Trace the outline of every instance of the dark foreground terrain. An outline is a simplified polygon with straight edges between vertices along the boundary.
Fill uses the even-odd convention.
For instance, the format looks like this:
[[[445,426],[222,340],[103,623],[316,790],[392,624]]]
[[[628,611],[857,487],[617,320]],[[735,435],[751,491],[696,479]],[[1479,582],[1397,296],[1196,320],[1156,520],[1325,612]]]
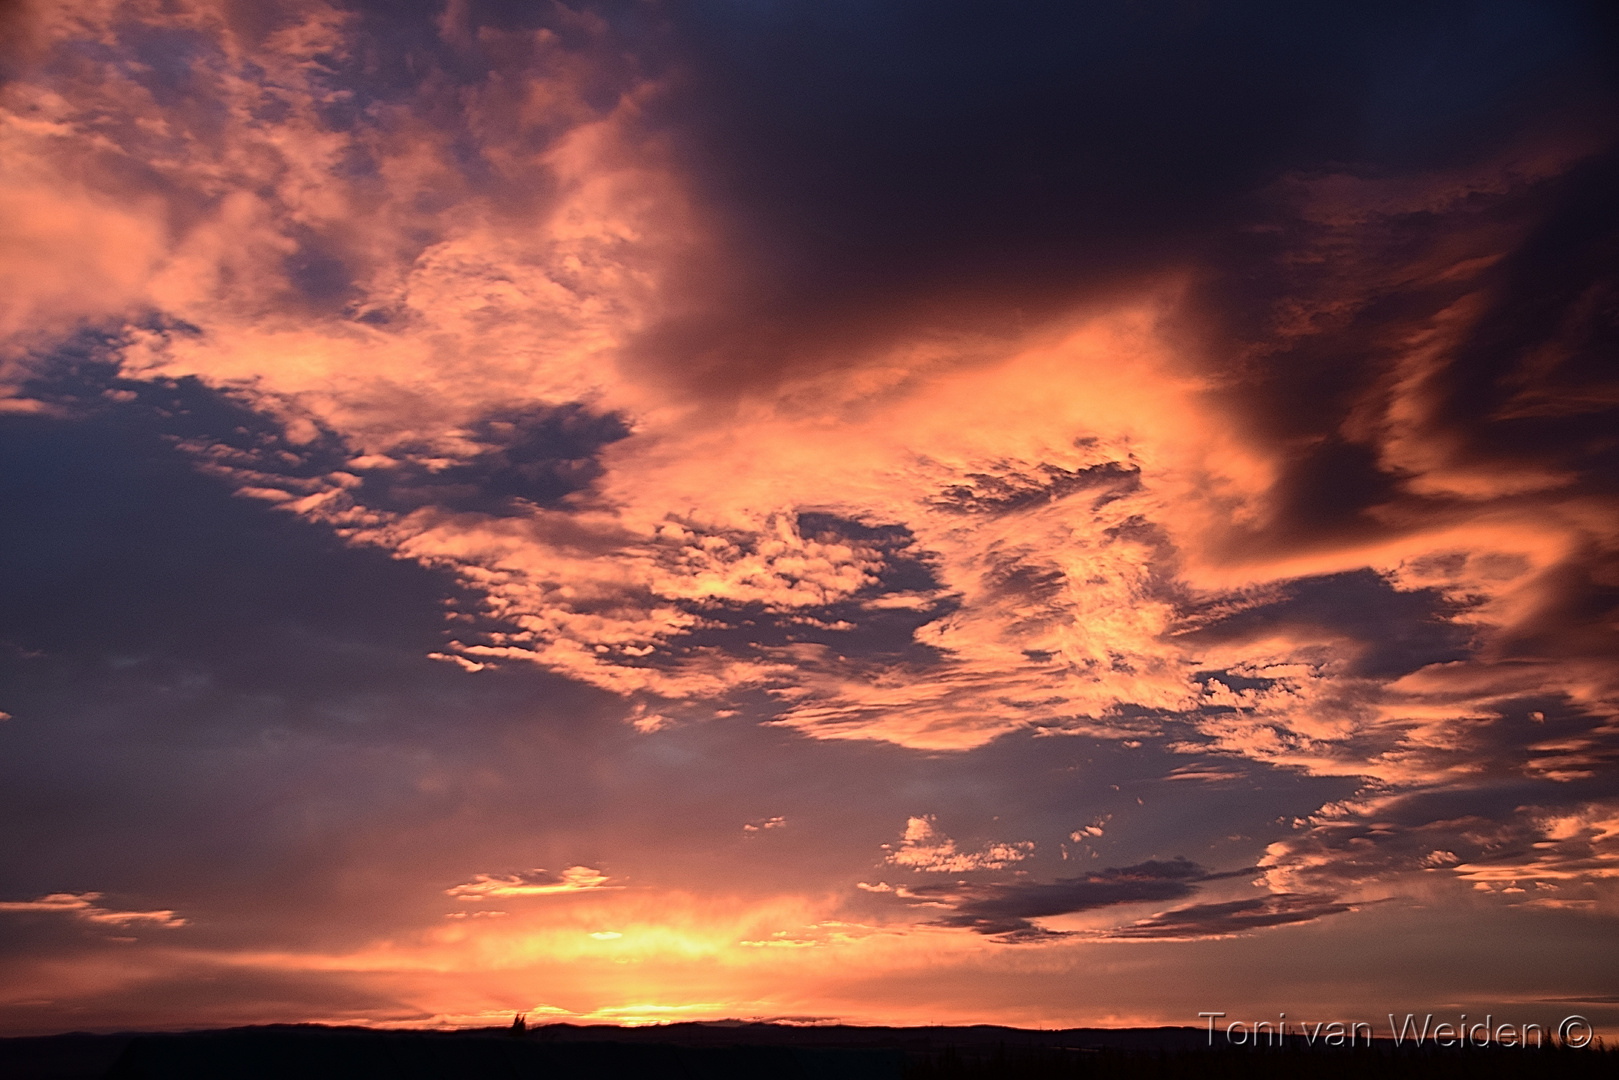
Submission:
[[[276,1026],[172,1034],[68,1035],[0,1040],[0,1080],[282,1080],[461,1080],[618,1080],[949,1080],[953,1078],[1087,1078],[1091,1080],[1188,1080],[1376,1077],[1451,1080],[1599,1080],[1619,1078],[1619,1054],[1598,1049],[1396,1048],[1384,1042],[1355,1049],[1289,1046],[1210,1049],[1204,1032],[1193,1028],[1030,1030],[994,1027],[890,1028],[729,1023],[694,1023],[642,1028],[581,1027],[559,1023],[516,1032],[499,1029],[453,1032],[396,1031],[310,1026]]]

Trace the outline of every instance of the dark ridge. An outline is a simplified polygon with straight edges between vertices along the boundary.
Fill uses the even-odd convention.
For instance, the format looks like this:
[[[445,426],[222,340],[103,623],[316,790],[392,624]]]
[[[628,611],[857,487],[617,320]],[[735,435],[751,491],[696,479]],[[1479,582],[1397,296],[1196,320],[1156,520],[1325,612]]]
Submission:
[[[1312,1046],[1299,1037],[1248,1047],[1210,1046],[1208,1031],[1191,1027],[1032,1030],[993,1026],[907,1028],[725,1021],[624,1028],[565,1024],[442,1032],[297,1025],[277,1025],[183,1033],[69,1034],[45,1037],[0,1039],[0,1077],[10,1080],[258,1080],[264,1078],[435,1080],[473,1076],[494,1080],[586,1078],[593,1080],[677,1078],[681,1080],[944,1080],[948,1078],[1086,1078],[1090,1080],[1197,1080],[1204,1077],[1281,1078],[1419,1077],[1446,1080],[1501,1077],[1573,1080],[1614,1076],[1614,1053],[1602,1049],[1473,1047],[1456,1049],[1396,1047],[1387,1038],[1353,1048]]]

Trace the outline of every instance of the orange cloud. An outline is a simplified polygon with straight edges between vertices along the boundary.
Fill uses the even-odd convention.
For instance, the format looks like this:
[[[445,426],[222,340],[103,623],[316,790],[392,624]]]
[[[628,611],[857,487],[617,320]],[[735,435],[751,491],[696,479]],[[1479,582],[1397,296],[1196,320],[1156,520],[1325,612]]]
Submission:
[[[0,901],[0,912],[31,913],[37,912],[66,914],[86,922],[122,927],[134,923],[148,923],[164,928],[174,928],[184,926],[188,920],[176,916],[173,910],[123,911],[105,908],[94,903],[104,895],[96,891],[76,894],[70,893],[50,894],[31,901]]]
[[[1414,882],[1607,911],[1613,827],[1608,803],[1516,809],[1499,824],[1427,800],[1462,792],[1490,802],[1519,778],[1573,785],[1611,767],[1619,678],[1611,626],[1583,600],[1613,586],[1619,527],[1613,496],[1567,459],[1497,453],[1455,414],[1472,347],[1508,288],[1498,276],[1536,222],[1519,204],[1588,151],[1572,145],[1456,173],[1374,180],[1342,174],[1289,177],[1278,186],[1276,272],[1291,281],[1250,340],[1202,326],[1210,267],[1160,267],[1024,319],[1005,298],[981,298],[947,319],[915,304],[880,315],[827,310],[825,333],[783,351],[750,322],[723,318],[746,260],[648,116],[667,87],[597,55],[614,44],[594,17],[563,11],[571,32],[477,28],[452,4],[437,27],[445,48],[483,51],[492,69],[463,83],[429,71],[403,96],[358,104],[333,67],[348,62],[353,15],[314,1],[280,8],[273,33],[240,32],[218,4],[58,4],[35,30],[34,67],[0,91],[0,241],[24,255],[0,270],[7,408],[36,408],[21,384],[76,326],[109,330],[126,380],[194,379],[275,420],[280,436],[246,448],[199,436],[182,444],[205,472],[348,540],[454,573],[477,599],[441,653],[476,677],[501,664],[532,664],[621,696],[638,730],[743,714],[813,738],[877,740],[920,751],[970,751],[1012,733],[1071,733],[1132,743],[1157,736],[1201,765],[1172,777],[1218,781],[1235,758],[1318,776],[1365,778],[1362,795],[1323,806],[1270,848],[1261,868],[1270,895],[1161,911],[1115,930],[1127,939],[1215,936],[1331,915]],[[631,1019],[806,1008],[837,997],[838,969],[866,965],[902,975],[980,959],[992,947],[962,929],[1017,931],[1032,915],[967,914],[949,927],[844,919],[843,897],[690,899],[620,889],[595,869],[479,875],[445,891],[463,902],[551,897],[568,911],[461,920],[356,952],[205,957],[261,971],[326,971],[387,982],[407,1015],[480,1017],[504,1002],[570,1017]],[[1610,383],[1571,376],[1572,323],[1504,368],[1489,424],[1596,412],[1615,401]],[[1293,602],[1311,581],[1342,577],[1358,590],[1429,604],[1420,622],[1447,646],[1398,670],[1373,663],[1387,634]],[[478,500],[480,482],[533,416],[612,419],[615,430],[568,452],[566,485]],[[884,863],[927,874],[1001,870],[1033,858],[1030,840],[964,849],[916,816]],[[78,58],[75,41],[131,50],[144,32],[194,44],[185,85],[168,100],[138,70]],[[103,910],[96,894],[60,893],[0,910],[65,913],[91,922],[181,925],[172,913]],[[1382,486],[1300,471],[1335,446]],[[659,343],[708,318],[721,324],[712,349],[658,351]],[[1335,389],[1310,382],[1343,354],[1364,358]],[[445,990],[446,972],[475,972],[485,990]],[[559,979],[558,1001],[532,1005],[538,977]],[[926,1016],[928,1007],[890,1005],[882,1016]],[[1152,896],[1183,898],[1179,876]],[[815,983],[798,998],[769,987]]]
[[[1034,844],[1028,841],[988,844],[976,852],[960,852],[954,841],[938,833],[933,818],[929,816],[909,818],[899,847],[890,850],[885,862],[919,871],[939,873],[961,873],[973,870],[998,869],[1027,858],[1033,853]]]
[[[490,898],[504,898],[549,895],[615,887],[607,885],[607,876],[589,867],[572,866],[558,874],[539,869],[503,876],[478,874],[472,882],[460,884],[446,890],[446,894],[468,901],[479,901]]]

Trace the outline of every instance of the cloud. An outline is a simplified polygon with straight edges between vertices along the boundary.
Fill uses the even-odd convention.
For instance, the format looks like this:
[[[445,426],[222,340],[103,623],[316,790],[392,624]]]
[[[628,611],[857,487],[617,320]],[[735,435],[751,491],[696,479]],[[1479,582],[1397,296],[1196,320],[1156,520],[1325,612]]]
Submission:
[[[84,9],[46,29],[46,53],[88,33],[138,54],[158,39],[194,58],[189,71],[61,68],[15,87],[17,158],[47,177],[72,173],[105,204],[169,227],[132,283],[93,292],[164,312],[167,323],[126,324],[116,351],[127,376],[205,378],[281,424],[282,439],[245,449],[203,434],[185,443],[216,476],[347,537],[454,573],[482,599],[463,634],[441,653],[475,666],[527,661],[621,695],[664,719],[740,709],[810,735],[956,750],[1029,728],[1138,739],[1181,715],[1219,749],[1324,772],[1369,772],[1399,723],[1385,720],[1391,680],[1517,648],[1571,654],[1546,635],[1584,639],[1590,695],[1608,694],[1599,619],[1572,614],[1600,592],[1602,529],[1567,481],[1595,464],[1508,464],[1440,418],[1488,323],[1547,233],[1590,202],[1603,162],[1589,133],[1523,144],[1523,153],[1411,168],[1384,179],[1290,165],[1316,128],[1265,101],[1264,150],[1213,151],[1176,199],[1007,147],[1026,168],[1066,175],[1115,210],[1078,211],[1073,185],[989,204],[976,197],[995,174],[930,172],[939,197],[965,214],[947,236],[832,183],[817,206],[826,219],[915,235],[909,250],[1039,253],[1044,235],[1091,242],[1061,304],[1025,281],[1016,319],[989,292],[943,317],[925,261],[865,249],[857,265],[907,282],[885,310],[758,266],[750,228],[787,227],[807,268],[832,253],[785,224],[786,177],[721,194],[720,139],[783,89],[752,62],[787,39],[769,17],[745,60],[691,12],[662,28],[679,78],[654,54],[626,65],[613,20],[565,9],[495,25],[464,9],[412,44],[422,76],[366,74],[382,27],[368,15],[312,5],[277,10],[271,34],[254,37],[201,3],[165,13]],[[1539,289],[1543,309],[1523,327],[1515,417],[1607,407],[1587,363],[1605,271],[1589,258]],[[1011,92],[1040,124],[1079,125],[1101,144],[1146,152],[1094,111],[1122,86],[1036,61]],[[869,152],[913,164],[934,160],[962,102],[932,97]],[[1294,62],[1249,41],[1233,12],[1196,37],[1158,27],[1216,69],[1247,48],[1264,71]],[[864,44],[837,62],[884,103],[907,101]],[[1157,16],[1095,16],[1082,40],[1135,40]],[[1184,237],[1217,219],[1231,239],[1191,270]],[[935,23],[895,45],[954,69]],[[1163,85],[1130,99],[1171,128],[1184,122]],[[877,649],[844,645],[903,610],[915,620]],[[172,108],[179,85],[220,106],[209,122]],[[803,144],[752,140],[758,160],[795,160]],[[1377,364],[1337,364],[1341,343],[1364,339]],[[1533,28],[1551,50],[1584,54],[1550,24]],[[1255,163],[1276,154],[1262,199],[1253,205]],[[1336,371],[1332,394],[1288,373]],[[801,524],[815,516],[856,526],[831,536]],[[1039,206],[1056,215],[1032,232],[1017,223]],[[83,207],[28,220],[96,221]],[[748,107],[710,96],[746,84]],[[1236,690],[1231,674],[1282,670]],[[120,124],[88,134],[115,100]],[[1000,30],[1015,40],[1038,23],[1019,18]]]
[[[1066,932],[1046,929],[1033,920],[1127,904],[1178,900],[1194,893],[1198,882],[1208,879],[1205,869],[1179,857],[1170,861],[1149,861],[1125,867],[1111,867],[1081,876],[1058,879],[1050,883],[1022,882],[987,884],[927,885],[907,886],[904,896],[951,909],[951,913],[934,921],[932,925],[971,930],[977,934],[1000,936],[1009,941],[1028,941],[1059,936]]]
[[[1162,939],[1181,940],[1230,936],[1257,929],[1308,922],[1355,909],[1353,905],[1339,902],[1331,896],[1303,894],[1272,894],[1261,898],[1195,905],[1168,911],[1103,932],[1105,937],[1127,939]]]
[[[202,3],[168,10],[77,8],[38,27],[34,73],[7,85],[15,189],[70,202],[16,223],[54,222],[105,240],[45,238],[18,327],[112,318],[112,357],[129,383],[199,376],[281,429],[251,446],[203,430],[182,443],[212,475],[346,537],[453,573],[478,599],[444,654],[475,668],[526,661],[632,699],[641,716],[749,715],[819,738],[879,739],[921,749],[966,749],[1017,730],[1084,732],[1114,739],[1192,730],[1178,745],[1315,771],[1409,781],[1431,762],[1402,748],[1497,706],[1490,680],[1517,679],[1516,695],[1559,685],[1596,716],[1613,697],[1608,516],[1599,450],[1577,433],[1612,407],[1597,366],[1610,275],[1589,245],[1548,262],[1570,222],[1598,220],[1611,157],[1578,117],[1557,136],[1504,135],[1499,153],[1412,165],[1381,178],[1323,164],[1296,115],[1253,129],[1269,149],[1224,152],[1173,201],[1020,147],[1010,160],[1070,177],[1114,209],[1101,217],[1051,193],[985,203],[989,172],[928,173],[963,225],[941,233],[834,182],[817,206],[826,219],[914,236],[908,256],[865,249],[857,265],[906,283],[881,312],[793,270],[761,271],[752,227],[800,240],[798,267],[854,257],[845,233],[822,249],[786,223],[788,174],[726,194],[714,150],[784,87],[752,61],[788,40],[771,17],[745,58],[697,20],[665,26],[672,55],[705,62],[672,79],[653,54],[624,64],[620,25],[582,10],[478,27],[470,8],[413,41],[422,76],[368,74],[382,29],[369,15],[312,4],[279,9],[259,36]],[[1039,235],[1094,239],[1063,300],[983,293],[947,318],[920,250],[1037,255],[1043,242],[1016,223],[1046,209]],[[1007,89],[1040,121],[1143,150],[1093,111],[1121,90],[1040,62]],[[843,134],[896,163],[934,160],[962,102],[928,95],[904,125],[881,108]],[[1293,62],[1248,41],[1234,12],[1199,36],[1171,35],[1216,68],[1236,41],[1266,70]],[[143,58],[179,49],[189,66],[85,67],[71,48],[83,36]],[[862,47],[836,62],[890,105],[908,100]],[[1133,40],[1154,17],[1098,16],[1083,40]],[[101,279],[85,258],[132,276],[60,299],[52,280]],[[954,70],[934,24],[902,47]],[[1549,23],[1535,40],[1577,67],[1586,54]],[[1194,258],[1183,245],[1194,218],[1226,238]],[[1174,127],[1173,87],[1156,87],[1140,107]],[[808,143],[753,141],[760,161],[795,160]],[[175,108],[185,97],[217,103],[209,117]],[[1499,374],[1489,409],[1466,407]],[[1601,752],[1600,732],[1569,760]]]
[[[480,873],[472,881],[451,887],[445,893],[464,901],[481,901],[487,899],[551,895],[619,887],[607,885],[608,877],[597,870],[584,866],[572,866],[559,873],[536,869],[502,876]]]
[[[1567,782],[1517,783],[1424,792],[1373,791],[1330,805],[1296,824],[1297,836],[1271,844],[1260,868],[1272,890],[1314,886],[1334,890],[1364,889],[1369,885],[1420,892],[1468,889],[1505,903],[1613,911],[1619,899],[1619,848],[1616,844],[1615,806],[1607,794],[1592,798],[1592,788],[1566,790]]]
[[[177,916],[173,910],[133,911],[121,911],[102,907],[95,903],[104,895],[98,892],[48,894],[32,901],[0,901],[0,912],[15,913],[56,913],[65,914],[89,923],[120,927],[141,923],[149,924],[162,928],[175,928],[186,925],[187,919]]]
[[[909,817],[899,848],[891,850],[884,862],[925,872],[960,873],[973,870],[998,869],[1033,856],[1035,845],[1031,842],[991,843],[976,852],[960,852],[953,840],[938,833],[933,816]]]
[[[495,814],[523,745],[555,749],[570,796],[703,746],[740,778],[767,752],[890,770],[966,768],[1046,736],[1110,744],[1226,818],[1208,828],[1262,848],[1271,897],[1182,907],[1135,923],[1133,937],[1217,934],[1407,892],[1463,904],[1610,911],[1619,593],[1615,428],[1613,25],[1575,5],[1444,5],[1295,13],[1264,5],[1030,5],[991,22],[962,3],[573,6],[157,3],[82,2],[10,8],[0,69],[0,241],[21,254],[0,269],[0,391],[11,495],[39,514],[6,521],[8,585],[31,659],[6,737],[115,727],[140,764],[154,723],[274,748],[251,823],[152,828],[153,836],[239,828],[254,837],[217,860],[247,875],[271,847],[405,814]],[[1040,937],[1042,918],[1118,903],[1180,903],[1205,881],[1176,863],[1140,863],[1058,881],[895,886],[978,934]],[[461,899],[606,890],[596,870],[473,875],[474,868],[576,858],[621,867],[568,841],[535,856],[496,840],[389,881],[391,911]],[[1101,807],[1065,805],[1063,821],[1016,843],[954,841],[914,817],[884,863],[925,874],[1036,873]],[[712,814],[729,843],[792,816],[780,839],[858,832],[753,794]],[[1034,755],[1016,772],[896,795],[870,814],[891,822],[935,798],[1017,804]],[[1145,789],[1092,842],[1122,864],[1177,846],[1124,820]],[[869,831],[793,871],[849,881],[881,836]],[[1220,800],[1295,782],[1283,814]],[[84,774],[135,772],[86,737]],[[584,796],[559,800],[558,821],[607,812]],[[746,941],[797,943],[814,935],[748,926]],[[198,475],[176,480],[156,445],[183,453]],[[624,731],[568,742],[599,717]],[[173,765],[166,784],[201,791]]]

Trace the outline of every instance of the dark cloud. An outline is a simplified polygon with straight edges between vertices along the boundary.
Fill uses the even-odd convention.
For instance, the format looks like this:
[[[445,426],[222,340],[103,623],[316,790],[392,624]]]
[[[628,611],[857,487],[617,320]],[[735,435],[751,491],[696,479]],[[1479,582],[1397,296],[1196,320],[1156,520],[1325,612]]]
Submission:
[[[1300,886],[1339,893],[1352,886],[1415,874],[1447,880],[1457,875],[1477,891],[1511,889],[1503,895],[1513,903],[1554,901],[1588,905],[1601,891],[1601,882],[1619,862],[1619,854],[1604,822],[1614,819],[1616,798],[1611,778],[1617,758],[1611,745],[1587,745],[1578,769],[1567,766],[1554,779],[1523,774],[1522,761],[1535,755],[1526,748],[1508,760],[1501,750],[1485,756],[1423,762],[1429,769],[1473,773],[1469,783],[1441,790],[1409,792],[1368,790],[1296,822],[1294,834],[1281,840],[1266,861]],[[1541,738],[1521,741],[1579,747],[1568,723],[1536,722],[1520,714],[1510,726],[1531,729]],[[1494,733],[1480,729],[1481,743]]]
[[[953,907],[953,913],[934,921],[934,925],[971,930],[979,934],[1003,936],[1011,940],[1029,940],[1055,935],[1031,920],[1126,904],[1181,899],[1194,893],[1196,883],[1208,879],[1205,869],[1181,857],[1170,861],[1149,861],[1125,867],[1108,868],[1077,877],[1059,879],[1050,883],[1020,882],[993,884],[922,885],[907,888],[907,895],[926,901],[941,902]]]
[[[1308,894],[1274,894],[1262,898],[1190,906],[1165,912],[1106,932],[1106,937],[1132,939],[1179,939],[1227,936],[1261,928],[1314,921],[1323,917],[1352,910],[1352,905],[1339,902],[1334,897]]]
[[[1022,282],[1061,265],[1071,281],[1076,251],[1090,267],[1163,254],[1163,243],[1252,186],[1277,163],[1308,145],[1329,155],[1347,126],[1317,122],[1349,107],[1344,78],[1377,13],[1306,16],[1278,5],[1250,4],[1193,13],[1169,4],[1027,5],[990,15],[966,4],[814,5],[789,3],[732,10],[690,4],[677,15],[676,30],[694,57],[693,91],[708,113],[680,119],[701,126],[695,147],[729,201],[763,215],[831,263],[860,268],[859,287],[878,283],[879,267],[913,279],[930,264],[959,272],[969,254],[993,260],[975,271],[986,275],[1014,269]],[[1268,91],[1281,82],[1298,92],[1283,98]],[[1133,257],[1123,250],[1127,235],[1141,244]]]
[[[1291,632],[1308,639],[1312,634],[1352,642],[1353,655],[1346,656],[1350,673],[1375,678],[1393,678],[1431,664],[1462,660],[1473,653],[1474,633],[1455,619],[1466,605],[1436,589],[1399,589],[1384,575],[1365,569],[1345,573],[1295,579],[1248,601],[1240,611],[1226,612],[1218,609],[1232,601],[1224,596],[1207,615],[1190,605],[1185,609],[1188,622],[1195,627],[1182,636],[1194,646],[1223,644]],[[1222,672],[1221,679],[1234,689],[1267,685],[1269,680],[1252,680]]]
[[[1600,122],[1606,66],[1591,13],[1580,6],[1440,3],[1303,9],[1265,2],[1198,7],[1120,2],[1088,5],[1032,4],[988,14],[968,4],[673,4],[666,27],[681,78],[652,115],[671,131],[701,192],[734,232],[750,268],[744,282],[710,274],[703,288],[723,284],[735,294],[722,313],[664,326],[645,347],[719,395],[736,381],[770,380],[786,365],[816,365],[901,319],[942,325],[992,319],[985,301],[1032,316],[1149,273],[1204,260],[1211,240],[1255,224],[1254,194],[1283,175],[1359,162],[1400,170],[1440,167],[1473,157],[1480,143],[1513,136],[1540,113]],[[1578,73],[1523,108],[1525,86],[1543,87],[1550,72]],[[1314,475],[1348,479],[1356,468],[1347,462]],[[1442,80],[1437,71],[1475,72],[1471,80]],[[1412,137],[1436,124],[1452,138]],[[1389,46],[1391,22],[1411,48]],[[1510,40],[1510,64],[1489,59]],[[1259,267],[1231,267],[1243,282]]]
[[[1474,171],[1394,178],[1377,167],[1342,166],[1296,177],[1272,189],[1272,205],[1246,229],[1229,231],[1208,254],[1210,273],[1195,297],[1207,323],[1203,344],[1229,388],[1213,395],[1263,443],[1285,450],[1285,469],[1272,490],[1276,511],[1261,530],[1234,530],[1232,543],[1247,551],[1296,549],[1394,536],[1414,528],[1464,517],[1480,496],[1522,503],[1577,496],[1612,498],[1615,399],[1604,366],[1619,332],[1619,280],[1613,272],[1619,221],[1602,193],[1614,185],[1619,161],[1606,134],[1570,137],[1570,146],[1541,148],[1526,140],[1515,153],[1564,159],[1535,171],[1515,166],[1512,146],[1492,146],[1499,159]],[[1431,470],[1459,478],[1455,489],[1412,482]],[[1535,496],[1513,482],[1525,473],[1544,477]],[[1589,566],[1590,553],[1574,553],[1575,563]],[[1420,456],[1401,458],[1415,444]]]
[[[1619,566],[1619,557],[1595,543],[1582,544],[1563,564],[1553,568],[1540,577],[1541,590],[1534,609],[1491,643],[1494,655],[1510,662],[1559,657],[1607,660],[1619,652]]]
[[[1505,466],[1523,457],[1553,463],[1612,493],[1617,449],[1607,440],[1593,438],[1613,409],[1611,359],[1619,339],[1619,208],[1606,195],[1619,181],[1619,150],[1587,158],[1534,193],[1541,209],[1534,227],[1481,282],[1491,301],[1488,311],[1470,327],[1436,388],[1439,403],[1433,423],[1469,438],[1465,453]]]
[[[1108,462],[1090,468],[1070,470],[1046,464],[1028,474],[1009,470],[1001,474],[968,473],[960,483],[951,485],[928,499],[928,504],[942,510],[965,514],[1007,514],[1083,492],[1091,492],[1094,503],[1100,505],[1140,488],[1139,467],[1115,462]]]

